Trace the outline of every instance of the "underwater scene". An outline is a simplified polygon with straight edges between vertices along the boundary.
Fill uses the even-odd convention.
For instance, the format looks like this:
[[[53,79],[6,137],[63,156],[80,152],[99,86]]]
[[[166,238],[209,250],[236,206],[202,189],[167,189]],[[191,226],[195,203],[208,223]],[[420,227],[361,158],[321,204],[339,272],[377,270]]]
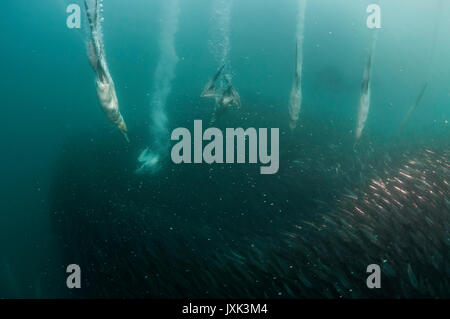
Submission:
[[[363,298],[450,298],[450,1],[440,0],[4,0],[0,12],[2,47],[0,51],[2,125],[1,129],[0,298],[218,298],[316,299]]]

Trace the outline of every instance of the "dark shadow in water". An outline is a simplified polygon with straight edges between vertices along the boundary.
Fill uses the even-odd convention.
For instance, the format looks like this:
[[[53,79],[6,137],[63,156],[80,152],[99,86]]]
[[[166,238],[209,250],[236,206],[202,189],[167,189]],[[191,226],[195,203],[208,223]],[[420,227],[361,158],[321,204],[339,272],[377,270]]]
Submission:
[[[86,141],[83,137],[67,142],[61,155],[51,194],[53,231],[58,235],[65,262],[78,264],[82,267],[83,289],[73,292],[73,297],[282,297],[399,297],[448,296],[448,280],[440,285],[433,283],[428,279],[448,275],[448,248],[447,244],[449,208],[445,197],[432,197],[428,203],[410,204],[419,196],[430,198],[429,192],[449,192],[448,185],[436,177],[449,172],[448,149],[435,145],[433,155],[417,145],[373,145],[363,140],[355,147],[351,135],[330,124],[305,119],[301,128],[292,135],[285,130],[287,118],[274,108],[260,108],[249,104],[245,110],[228,113],[219,123],[219,127],[281,127],[280,172],[271,176],[259,175],[259,165],[174,165],[169,161],[158,174],[140,176],[135,174],[137,154],[145,145],[135,138],[128,148],[120,141],[107,134],[95,141]],[[386,288],[378,291],[368,290],[365,285],[365,267],[371,263],[385,263],[384,269],[391,277],[391,283],[383,281]],[[405,178],[399,172],[410,160],[419,163],[404,172],[412,174],[412,181],[405,180],[408,196],[395,192],[393,178]],[[384,195],[390,204],[382,203],[376,193],[369,193],[374,179],[388,183],[391,196]],[[145,136],[147,128],[136,129],[136,136]],[[427,176],[429,184],[419,185],[421,176]],[[356,206],[368,214],[360,216],[354,213]],[[186,121],[182,125],[192,129],[192,122]],[[380,218],[381,212],[391,217]]]

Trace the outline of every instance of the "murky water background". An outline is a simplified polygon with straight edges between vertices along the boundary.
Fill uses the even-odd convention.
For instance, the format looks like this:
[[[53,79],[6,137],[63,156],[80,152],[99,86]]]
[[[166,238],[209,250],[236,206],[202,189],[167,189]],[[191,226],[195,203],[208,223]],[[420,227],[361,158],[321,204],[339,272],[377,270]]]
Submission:
[[[382,24],[373,61],[371,110],[361,140],[355,145],[354,133],[362,75],[372,35],[365,25],[367,1],[308,1],[303,42],[302,108],[296,131],[289,131],[288,106],[294,67],[298,1],[233,1],[231,8],[219,0],[173,1],[172,6],[156,1],[128,1],[110,0],[104,2],[104,40],[109,67],[114,79],[122,113],[127,121],[131,143],[127,145],[118,131],[105,118],[98,105],[93,74],[86,55],[87,29],[75,30],[67,29],[65,8],[70,1],[5,1],[0,12],[2,125],[0,243],[0,297],[336,297],[449,297],[449,192],[449,165],[450,45],[448,39],[450,6],[439,1],[382,1]],[[243,107],[224,116],[217,127],[280,127],[280,173],[262,177],[255,165],[173,165],[168,158],[155,174],[135,175],[140,152],[162,138],[155,129],[163,114],[167,118],[162,133],[181,126],[192,129],[194,119],[210,120],[215,104],[198,96],[223,59],[241,96]],[[381,263],[386,274],[386,289],[381,292],[366,291],[365,284],[365,264]],[[73,292],[65,288],[65,266],[76,262],[83,270],[83,289]],[[430,85],[406,127],[397,133],[404,118],[426,81]],[[383,182],[389,192],[384,195],[372,181]],[[365,217],[348,217],[358,211],[354,207],[365,211]],[[160,112],[155,112],[155,101],[163,104]],[[179,9],[175,16],[170,11],[177,4]],[[172,59],[165,55],[174,48]]]

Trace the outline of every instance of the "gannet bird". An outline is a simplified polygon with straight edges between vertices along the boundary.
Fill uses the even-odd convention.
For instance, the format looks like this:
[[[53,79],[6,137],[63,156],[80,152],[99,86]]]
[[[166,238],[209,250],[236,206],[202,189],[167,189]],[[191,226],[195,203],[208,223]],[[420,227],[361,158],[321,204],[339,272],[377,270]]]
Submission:
[[[117,128],[121,131],[126,140],[129,141],[127,133],[127,126],[120,112],[114,83],[109,71],[106,61],[103,46],[101,30],[101,25],[102,19],[100,16],[100,12],[102,5],[98,0],[85,0],[84,2],[90,27],[90,40],[88,50],[89,61],[93,69],[96,73],[96,79],[97,95],[102,109],[110,121],[115,124]]]
[[[218,70],[214,76],[205,86],[201,94],[201,97],[215,97],[217,93],[217,90],[216,83],[225,66],[226,65],[222,65]]]
[[[220,76],[225,66],[223,64],[218,70],[214,76],[206,85],[201,93],[201,97],[208,98],[215,98],[215,111],[210,123],[214,123],[220,115],[224,113],[227,109],[232,108],[241,108],[241,100],[239,94],[233,85],[231,81],[231,77],[229,74],[225,75],[221,82],[218,82]]]
[[[367,120],[370,107],[371,93],[371,87],[370,89],[371,81],[372,55],[370,53],[367,61],[363,76],[363,80],[361,86],[360,100],[359,102],[357,119],[356,140],[358,140],[361,136]]]

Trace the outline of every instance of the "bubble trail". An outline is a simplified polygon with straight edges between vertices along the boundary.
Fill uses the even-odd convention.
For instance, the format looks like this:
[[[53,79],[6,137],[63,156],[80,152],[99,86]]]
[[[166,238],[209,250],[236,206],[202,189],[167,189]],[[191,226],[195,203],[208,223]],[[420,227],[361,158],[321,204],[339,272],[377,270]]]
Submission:
[[[231,13],[233,5],[233,0],[216,0],[213,4],[213,10],[211,18],[211,23],[213,26],[211,33],[212,33],[212,38],[210,42],[210,49],[218,65],[229,65],[229,58],[231,47],[230,39],[231,25]]]
[[[302,98],[302,93],[301,82],[303,62],[303,45],[304,37],[305,19],[307,3],[307,0],[299,0],[297,27],[296,50],[296,64],[294,77],[294,81],[290,96],[289,108],[289,112],[290,118],[289,125],[291,130],[294,130],[296,126],[298,121],[301,108]]]
[[[166,111],[167,100],[172,90],[172,83],[175,77],[176,66],[179,60],[175,46],[175,37],[178,30],[179,4],[179,0],[165,0],[161,2],[161,14],[160,27],[161,29],[159,38],[160,58],[154,76],[154,83],[153,94],[150,107],[151,109],[151,117],[150,132],[153,140],[152,145],[142,151],[138,158],[140,165],[136,172],[138,173],[155,172],[161,168],[161,160],[168,154],[169,142],[168,117]]]
[[[207,84],[202,92],[201,96],[214,98],[215,102],[215,110],[212,118],[210,122],[211,125],[217,121],[219,117],[223,115],[227,109],[235,108],[236,109],[241,107],[241,100],[238,92],[232,83],[233,73],[231,66],[230,59],[231,43],[230,39],[231,27],[231,14],[233,5],[233,1],[229,0],[215,0],[212,7],[212,13],[210,21],[212,26],[211,31],[211,39],[209,43],[210,50],[215,59],[218,66],[218,70],[215,76]]]
[[[444,1],[440,0],[437,5],[435,14],[436,18],[433,31],[432,38],[431,47],[428,56],[428,65],[427,74],[425,78],[425,82],[415,101],[415,103],[411,105],[401,123],[398,133],[401,133],[408,124],[412,116],[419,105],[431,81],[436,49],[438,42],[439,31],[441,27],[442,16],[443,8],[443,2]]]

